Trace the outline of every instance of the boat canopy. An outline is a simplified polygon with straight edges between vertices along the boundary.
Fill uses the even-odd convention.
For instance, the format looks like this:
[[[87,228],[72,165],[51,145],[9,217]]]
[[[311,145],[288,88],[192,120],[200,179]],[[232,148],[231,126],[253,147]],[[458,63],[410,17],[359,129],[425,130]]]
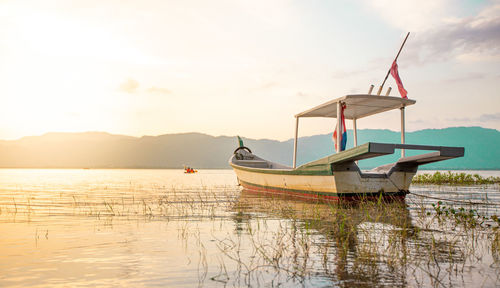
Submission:
[[[357,147],[357,129],[356,120],[365,117],[376,114],[395,109],[400,109],[401,117],[401,144],[405,144],[405,107],[416,103],[416,101],[399,97],[372,95],[370,94],[359,94],[355,95],[347,95],[330,101],[295,115],[296,121],[293,162],[293,168],[296,168],[298,134],[299,118],[306,117],[316,117],[341,118],[340,108],[345,104],[344,115],[345,119],[351,119],[353,123],[353,129],[354,147]],[[336,143],[340,143],[340,137],[341,133],[337,133]],[[401,157],[405,158],[405,151],[403,147],[401,150]],[[337,131],[340,131],[340,121],[337,121]],[[340,152],[340,145],[336,145],[336,153]]]
[[[407,99],[399,97],[383,96],[364,94],[359,94],[357,95],[347,95],[330,101],[303,112],[295,115],[296,118],[303,117],[322,117],[337,118],[337,104],[340,102],[346,104],[346,107],[344,111],[344,117],[347,119],[359,119],[368,116],[394,109],[398,109],[407,106],[415,104],[416,100]]]

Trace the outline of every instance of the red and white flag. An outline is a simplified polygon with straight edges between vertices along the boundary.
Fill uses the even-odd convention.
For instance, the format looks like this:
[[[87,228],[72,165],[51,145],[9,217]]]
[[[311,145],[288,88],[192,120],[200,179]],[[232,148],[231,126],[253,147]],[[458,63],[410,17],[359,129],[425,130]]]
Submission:
[[[340,121],[340,132],[341,130],[340,139],[340,143],[337,143],[337,128],[335,128],[333,135],[333,140],[335,145],[335,149],[337,149],[337,145],[340,145],[340,151],[344,151],[346,148],[347,137],[345,121],[344,111],[346,107],[345,103],[341,105],[341,119],[337,119],[337,121]]]
[[[394,78],[397,84],[399,92],[400,92],[402,98],[407,98],[407,92],[404,87],[402,82],[399,76],[398,70],[398,66],[396,62],[397,61],[394,61],[391,67],[390,72],[391,74]]]

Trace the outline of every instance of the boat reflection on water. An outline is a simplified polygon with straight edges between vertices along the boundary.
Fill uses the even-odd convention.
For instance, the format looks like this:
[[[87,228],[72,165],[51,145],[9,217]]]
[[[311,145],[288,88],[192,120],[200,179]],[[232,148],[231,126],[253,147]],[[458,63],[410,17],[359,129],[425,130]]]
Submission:
[[[444,231],[437,231],[429,227],[424,227],[425,212],[422,219],[412,219],[408,206],[404,201],[383,202],[382,197],[380,201],[363,201],[354,203],[336,204],[318,201],[312,202],[286,196],[257,193],[243,189],[233,217],[239,241],[244,242],[232,247],[247,247],[247,253],[252,250],[250,257],[255,267],[248,267],[254,274],[259,272],[271,277],[303,281],[333,285],[346,285],[369,286],[390,285],[433,286],[443,282],[443,274],[447,276],[447,285],[466,284],[464,279],[450,272],[463,270],[466,255],[459,239],[451,237]],[[276,275],[270,276],[263,272],[258,267],[273,267]],[[241,235],[250,236],[247,243]]]

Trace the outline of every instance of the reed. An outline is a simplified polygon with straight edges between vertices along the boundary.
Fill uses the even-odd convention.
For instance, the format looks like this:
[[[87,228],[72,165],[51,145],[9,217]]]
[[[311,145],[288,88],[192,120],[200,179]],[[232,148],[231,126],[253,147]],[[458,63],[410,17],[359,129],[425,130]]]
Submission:
[[[495,184],[500,183],[500,177],[483,177],[478,174],[454,173],[450,171],[444,172],[437,171],[436,173],[430,174],[426,173],[417,175],[413,178],[412,183],[419,184],[426,184],[445,185],[443,184],[452,185],[472,185]]]
[[[273,215],[278,215],[290,220],[281,223],[271,231],[256,223],[252,225],[248,224],[246,231],[254,249],[252,261],[255,266],[246,267],[247,274],[266,273],[258,267],[271,267],[279,274],[285,274],[290,279],[307,279],[318,273],[327,275],[337,283],[348,280],[358,284],[370,286],[374,283],[380,283],[400,285],[408,283],[407,275],[413,275],[412,283],[419,287],[432,286],[454,286],[459,280],[458,275],[466,269],[472,269],[491,251],[498,254],[499,228],[498,217],[481,215],[477,210],[460,207],[444,206],[442,202],[435,203],[431,209],[425,208],[423,204],[410,215],[405,203],[363,202],[352,205],[316,204],[309,205],[303,203],[265,198],[262,203],[256,203],[255,199],[248,199],[252,204],[242,205],[241,200],[235,208],[239,215],[264,210]],[[231,256],[227,258],[241,264],[248,263],[244,257],[238,257],[241,253],[239,239],[222,240],[232,245],[221,245],[223,253]],[[421,223],[422,227],[416,226],[415,223]],[[252,207],[252,212],[245,207]],[[411,203],[417,207],[419,203]]]
[[[215,281],[228,286],[312,286],[315,281],[328,281],[339,286],[453,286],[460,285],[460,274],[464,272],[481,274],[480,270],[486,267],[495,273],[500,272],[500,220],[496,213],[486,212],[472,206],[446,204],[441,201],[432,203],[409,199],[405,202],[386,202],[383,198],[373,201],[363,200],[357,203],[331,203],[297,200],[284,197],[252,195],[233,186],[192,189],[153,187],[149,195],[132,187],[127,195],[91,197],[73,194],[62,195],[48,207],[38,199],[17,197],[0,204],[1,220],[29,215],[42,219],[49,219],[53,216],[85,216],[99,223],[111,224],[113,219],[124,221],[159,221],[176,223],[177,236],[186,251],[195,250],[197,257],[194,261],[200,287]],[[209,239],[200,229],[199,223],[212,223]],[[48,229],[36,229],[34,241],[39,242],[41,235],[48,239]]]

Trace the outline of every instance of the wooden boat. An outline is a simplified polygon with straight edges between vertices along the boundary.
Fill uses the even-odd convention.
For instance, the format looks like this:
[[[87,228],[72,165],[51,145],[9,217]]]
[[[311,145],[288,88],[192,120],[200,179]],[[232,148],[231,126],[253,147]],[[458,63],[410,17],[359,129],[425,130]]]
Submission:
[[[403,199],[408,192],[413,177],[416,173],[419,166],[430,163],[464,156],[464,147],[452,147],[421,145],[405,144],[405,107],[416,103],[415,100],[396,97],[362,94],[358,95],[347,95],[325,103],[296,115],[296,124],[293,161],[293,167],[271,162],[254,155],[249,148],[243,146],[242,140],[229,161],[237,176],[239,184],[250,191],[293,195],[298,197],[315,198],[338,201],[339,200],[377,199],[381,197]],[[354,147],[341,152],[339,144],[336,153],[318,160],[296,167],[296,162],[299,118],[308,117],[318,117],[341,118],[341,108],[345,104],[344,117],[353,121]],[[365,117],[394,109],[401,109],[401,144],[379,143],[369,142],[358,146],[356,120]],[[396,162],[380,166],[368,171],[362,171],[357,164],[358,160],[387,155],[395,153],[396,149],[401,149],[401,158]],[[427,150],[432,152],[414,156],[404,157],[407,149],[418,150]],[[340,121],[337,121],[337,131],[340,131]],[[337,133],[337,144],[340,140],[340,133]]]
[[[186,166],[184,166],[184,174],[193,174],[198,172],[198,171],[190,167]]]

